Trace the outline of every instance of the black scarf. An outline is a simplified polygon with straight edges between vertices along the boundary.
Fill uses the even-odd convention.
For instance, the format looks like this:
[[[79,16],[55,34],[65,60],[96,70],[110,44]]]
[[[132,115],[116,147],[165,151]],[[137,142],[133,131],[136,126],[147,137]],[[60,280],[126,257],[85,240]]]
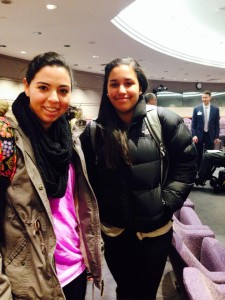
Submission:
[[[47,195],[53,198],[59,198],[64,196],[67,186],[69,165],[72,157],[72,137],[69,124],[64,115],[52,124],[48,131],[45,131],[36,115],[32,111],[29,106],[30,100],[23,91],[12,104],[12,110],[20,126],[24,132],[29,138],[32,145],[37,165],[45,185],[47,193]]]

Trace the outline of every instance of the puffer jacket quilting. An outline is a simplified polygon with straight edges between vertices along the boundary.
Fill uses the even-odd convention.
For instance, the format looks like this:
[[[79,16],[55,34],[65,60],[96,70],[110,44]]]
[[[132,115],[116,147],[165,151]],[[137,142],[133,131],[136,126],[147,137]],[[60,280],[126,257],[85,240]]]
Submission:
[[[101,221],[112,226],[123,228],[130,226],[141,232],[149,232],[159,228],[166,224],[171,218],[173,213],[182,206],[192,188],[197,169],[196,160],[197,154],[190,134],[182,120],[178,115],[166,109],[158,107],[157,109],[162,128],[162,132],[169,159],[169,172],[162,190],[161,185],[160,157],[159,150],[154,140],[145,125],[144,118],[146,115],[146,106],[143,100],[137,104],[133,119],[127,131],[129,146],[133,163],[131,167],[121,166],[120,171],[114,171],[107,169],[104,164],[104,159],[101,152],[97,153],[98,160],[96,164],[95,155],[91,144],[90,131],[90,125],[88,125],[80,137],[87,164],[89,176],[99,204],[100,214]]]

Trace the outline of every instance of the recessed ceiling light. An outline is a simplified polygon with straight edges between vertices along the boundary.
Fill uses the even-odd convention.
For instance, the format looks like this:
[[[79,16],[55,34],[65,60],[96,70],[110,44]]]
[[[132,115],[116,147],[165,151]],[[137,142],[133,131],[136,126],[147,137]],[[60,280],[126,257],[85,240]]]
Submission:
[[[58,7],[56,5],[52,4],[48,4],[47,6],[46,4],[47,9],[52,10],[56,9]]]
[[[28,52],[24,51],[20,51],[21,54],[26,54]]]
[[[94,59],[98,59],[100,57],[98,55],[94,55],[92,56]]]
[[[0,45],[0,47],[1,47],[3,48],[8,46],[4,45]]]
[[[33,32],[34,35],[41,35],[43,33],[39,32]]]
[[[70,47],[70,45],[68,44],[66,45],[63,46],[65,47]]]

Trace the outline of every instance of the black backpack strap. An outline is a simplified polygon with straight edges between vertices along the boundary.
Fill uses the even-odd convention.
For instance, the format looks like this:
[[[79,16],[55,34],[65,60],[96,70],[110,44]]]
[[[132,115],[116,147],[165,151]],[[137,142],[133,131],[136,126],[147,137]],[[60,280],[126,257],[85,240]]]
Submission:
[[[163,140],[161,123],[160,122],[158,115],[157,108],[156,106],[151,106],[147,112],[147,116],[145,118],[145,123],[150,133],[153,137],[156,142],[157,146],[159,147],[161,160],[161,185],[163,186],[165,182],[168,170],[168,164],[167,153],[165,145]]]

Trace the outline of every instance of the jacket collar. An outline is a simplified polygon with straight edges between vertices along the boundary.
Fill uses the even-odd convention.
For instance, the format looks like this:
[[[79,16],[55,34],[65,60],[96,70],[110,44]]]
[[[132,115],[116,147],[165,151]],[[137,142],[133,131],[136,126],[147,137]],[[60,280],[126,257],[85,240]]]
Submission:
[[[133,116],[132,122],[136,122],[143,119],[146,115],[146,103],[144,99],[142,97],[141,101],[140,99],[136,105]]]

